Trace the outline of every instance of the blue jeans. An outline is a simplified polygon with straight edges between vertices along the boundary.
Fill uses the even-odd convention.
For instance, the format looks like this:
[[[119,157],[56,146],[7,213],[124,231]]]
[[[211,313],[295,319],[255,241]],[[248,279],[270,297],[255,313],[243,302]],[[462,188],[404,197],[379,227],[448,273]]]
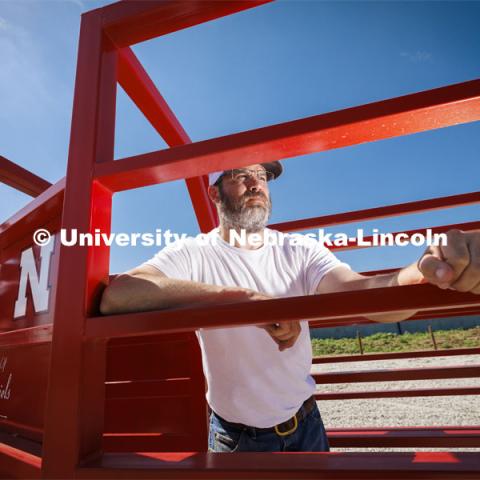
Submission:
[[[280,436],[274,431],[263,432],[251,427],[240,428],[222,419],[212,411],[210,417],[209,442],[208,451],[213,452],[244,452],[248,451],[259,452],[280,452],[284,451],[309,452],[329,452],[329,445],[324,426],[317,405],[303,420],[299,422],[296,431],[286,436]]]

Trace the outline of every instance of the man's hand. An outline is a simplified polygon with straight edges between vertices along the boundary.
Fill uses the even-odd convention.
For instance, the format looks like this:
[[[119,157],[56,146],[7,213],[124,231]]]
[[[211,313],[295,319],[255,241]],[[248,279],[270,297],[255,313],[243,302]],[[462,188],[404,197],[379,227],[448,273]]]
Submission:
[[[280,351],[284,351],[285,349],[290,348],[295,344],[301,332],[301,326],[299,321],[293,321],[289,322],[282,322],[281,324],[277,324],[262,326],[259,328],[264,328],[269,334],[272,338],[277,344]]]
[[[283,322],[280,324],[277,323],[269,325],[260,325],[257,327],[265,330],[277,344],[280,351],[282,351],[293,346],[296,342],[301,332],[301,327],[299,321],[293,321],[289,322]],[[269,296],[252,290],[247,298],[251,301],[268,300],[274,298]]]
[[[465,232],[458,230],[450,230],[447,234],[447,245],[443,246],[430,246],[419,260],[417,264],[418,269],[423,276],[425,282],[431,283],[443,289],[451,289],[463,292],[470,292],[476,294],[480,294],[480,231]]]

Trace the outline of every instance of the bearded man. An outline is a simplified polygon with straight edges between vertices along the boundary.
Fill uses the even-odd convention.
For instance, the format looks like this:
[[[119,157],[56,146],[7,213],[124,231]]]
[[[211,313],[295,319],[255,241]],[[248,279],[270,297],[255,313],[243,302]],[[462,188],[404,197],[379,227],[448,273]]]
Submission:
[[[316,294],[430,282],[440,287],[480,293],[480,243],[478,233],[449,232],[447,247],[430,247],[418,262],[393,273],[369,277],[358,274],[336,258],[326,247],[311,239],[299,243],[299,235],[282,233],[266,228],[271,210],[268,182],[278,177],[283,169],[278,161],[210,174],[209,196],[217,208],[220,226],[207,234],[207,241],[190,238],[166,247],[144,264],[117,277],[105,290],[100,309],[105,314],[165,309],[186,306],[227,303]],[[209,439],[209,450],[217,452],[256,451],[328,451],[329,447],[323,423],[314,398],[315,382],[310,374],[312,355],[308,321],[293,321],[261,327],[254,326],[201,330],[196,332],[202,352],[203,367],[208,386],[207,401],[211,409]],[[383,322],[396,322],[410,317],[415,312],[402,312],[393,314],[379,314],[368,318]]]

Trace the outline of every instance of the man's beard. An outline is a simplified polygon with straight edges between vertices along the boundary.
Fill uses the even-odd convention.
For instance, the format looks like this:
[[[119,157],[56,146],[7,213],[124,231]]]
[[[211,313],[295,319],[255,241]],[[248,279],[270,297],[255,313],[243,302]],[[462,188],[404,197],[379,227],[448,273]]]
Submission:
[[[239,200],[234,200],[224,193],[220,185],[219,192],[220,199],[219,214],[221,220],[221,224],[228,229],[233,229],[237,231],[244,229],[248,233],[255,233],[263,231],[267,223],[271,213],[272,205],[270,200],[263,192],[246,192]],[[247,201],[251,198],[259,198],[264,199],[265,203],[249,205]]]

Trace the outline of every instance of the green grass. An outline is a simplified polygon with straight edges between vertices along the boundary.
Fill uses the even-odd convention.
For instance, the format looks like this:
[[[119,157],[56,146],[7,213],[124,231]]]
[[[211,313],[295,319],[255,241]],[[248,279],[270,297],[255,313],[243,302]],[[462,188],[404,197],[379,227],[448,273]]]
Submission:
[[[428,350],[434,349],[429,332],[424,333],[405,333],[401,335],[389,333],[379,333],[362,338],[362,341],[364,353]],[[463,348],[474,347],[480,347],[480,327],[476,327],[469,329],[443,330],[434,331],[435,340],[439,349]],[[355,354],[360,354],[360,352],[357,338],[330,339],[312,339],[313,356],[330,355]]]

